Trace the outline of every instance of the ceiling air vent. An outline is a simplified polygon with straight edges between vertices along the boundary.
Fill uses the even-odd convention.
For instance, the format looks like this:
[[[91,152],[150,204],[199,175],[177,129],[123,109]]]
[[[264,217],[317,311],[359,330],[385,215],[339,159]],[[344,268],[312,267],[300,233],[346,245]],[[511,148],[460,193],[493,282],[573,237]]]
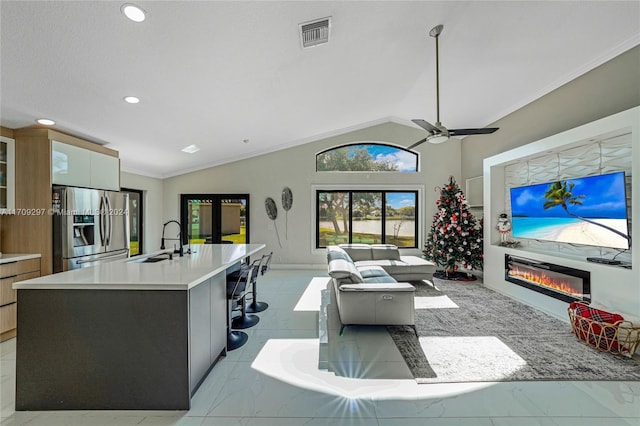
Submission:
[[[320,44],[327,43],[329,39],[330,25],[331,18],[329,17],[300,24],[299,24],[302,47],[305,48],[315,46]]]

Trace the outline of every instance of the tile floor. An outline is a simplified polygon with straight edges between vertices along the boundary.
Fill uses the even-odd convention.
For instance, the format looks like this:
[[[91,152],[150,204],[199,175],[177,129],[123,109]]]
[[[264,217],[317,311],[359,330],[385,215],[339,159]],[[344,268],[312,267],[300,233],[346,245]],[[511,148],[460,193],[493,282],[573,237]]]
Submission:
[[[512,382],[494,383],[416,384],[384,327],[348,327],[343,337],[338,337],[335,322],[330,321],[321,345],[318,330],[318,308],[323,280],[327,270],[272,270],[259,279],[260,299],[270,303],[269,309],[260,314],[260,323],[248,331],[250,338],[246,346],[230,353],[216,365],[193,398],[191,411],[149,411],[14,412],[15,381],[15,339],[0,344],[0,397],[1,425],[68,425],[79,426],[110,425],[269,425],[278,426],[301,425],[371,425],[388,426],[427,425],[450,426],[470,425],[479,426],[559,425],[594,426],[640,425],[640,382]]]

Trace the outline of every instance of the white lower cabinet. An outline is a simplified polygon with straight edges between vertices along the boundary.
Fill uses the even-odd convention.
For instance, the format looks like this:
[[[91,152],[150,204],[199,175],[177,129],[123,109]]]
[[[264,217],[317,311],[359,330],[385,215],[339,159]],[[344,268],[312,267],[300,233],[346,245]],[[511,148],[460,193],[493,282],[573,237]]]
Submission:
[[[222,273],[215,276],[189,290],[189,343],[190,365],[190,391],[193,392],[206,377],[207,372],[217,360],[220,355],[226,352],[226,317],[227,313],[226,298],[226,275]]]

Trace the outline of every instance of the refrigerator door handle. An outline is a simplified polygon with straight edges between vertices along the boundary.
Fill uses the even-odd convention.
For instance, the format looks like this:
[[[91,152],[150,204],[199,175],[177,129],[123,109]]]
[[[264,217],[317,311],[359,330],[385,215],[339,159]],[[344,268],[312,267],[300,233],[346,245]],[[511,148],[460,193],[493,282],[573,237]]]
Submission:
[[[118,257],[125,255],[128,255],[128,249],[124,249],[124,250],[114,254],[106,256],[95,258],[83,260],[82,259],[77,261],[76,263],[80,265],[80,264],[91,263],[102,261],[106,259],[110,259]]]
[[[100,241],[102,246],[105,246],[105,228],[104,213],[103,215],[104,209],[104,196],[101,196],[100,199],[98,215],[99,224],[100,236]]]
[[[106,222],[107,226],[106,239],[106,244],[108,247],[111,243],[112,232],[113,224],[113,211],[110,198],[106,195],[105,194],[105,199],[107,207],[107,211],[105,213],[105,218],[108,218]]]

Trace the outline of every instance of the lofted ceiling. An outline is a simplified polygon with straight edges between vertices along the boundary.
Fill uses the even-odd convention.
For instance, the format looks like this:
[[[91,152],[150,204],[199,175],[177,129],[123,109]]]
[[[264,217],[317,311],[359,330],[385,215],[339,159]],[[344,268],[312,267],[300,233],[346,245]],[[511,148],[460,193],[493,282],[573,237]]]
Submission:
[[[11,129],[32,126],[35,119],[45,117],[56,121],[54,128],[119,150],[123,170],[158,177],[166,177],[270,152],[390,119],[408,124],[415,117],[435,123],[435,45],[428,33],[437,23],[446,26],[440,38],[441,121],[449,128],[483,127],[640,43],[640,1],[409,1],[298,1],[134,1],[148,13],[143,23],[133,23],[121,14],[122,1],[4,1],[0,2],[1,103],[0,124]],[[302,50],[297,25],[330,16],[332,20],[330,43]],[[202,149],[191,155],[179,150],[194,143]],[[142,100],[133,106],[122,100],[130,94]],[[387,141],[407,145],[414,141]]]

